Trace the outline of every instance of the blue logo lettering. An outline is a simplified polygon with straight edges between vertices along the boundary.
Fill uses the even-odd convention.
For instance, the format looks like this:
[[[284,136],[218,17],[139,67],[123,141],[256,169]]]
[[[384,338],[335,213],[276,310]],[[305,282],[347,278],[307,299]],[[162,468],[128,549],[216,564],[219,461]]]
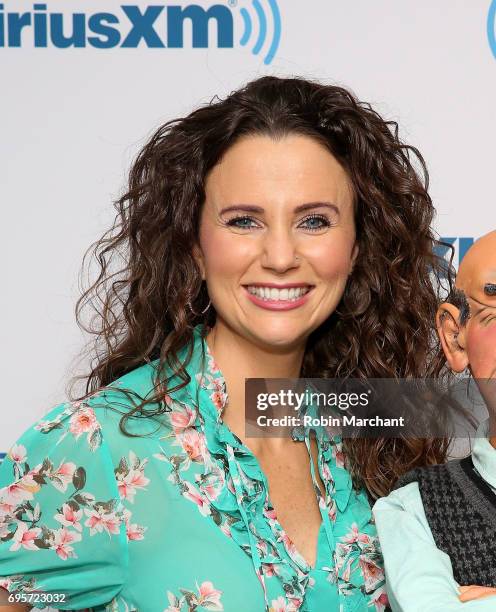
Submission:
[[[190,44],[192,48],[208,48],[212,43],[211,22],[215,27],[214,45],[221,49],[234,48],[234,14],[243,29],[239,44],[246,47],[254,35],[252,53],[258,55],[267,46],[263,63],[271,63],[279,46],[281,34],[281,20],[277,0],[252,0],[252,13],[243,6],[238,12],[234,10],[239,0],[228,0],[229,6],[217,3],[205,8],[197,4],[171,5],[160,4],[141,7],[134,5],[121,5],[119,14],[104,12],[89,14],[82,12],[73,13],[57,11],[51,13],[47,3],[34,3],[32,12],[10,12],[0,3],[0,47],[21,47],[32,42],[35,48],[45,48],[50,45],[59,49],[93,47],[98,49],[147,47],[152,48],[182,48]],[[191,43],[184,40],[185,23],[189,24],[192,32]],[[258,23],[258,33],[254,33],[254,23]],[[262,1],[267,5],[265,10]]]
[[[156,20],[165,7],[155,6],[149,6],[142,14],[138,6],[123,6],[121,7],[130,21],[132,26],[131,30],[123,42],[121,46],[125,48],[134,48],[138,46],[139,42],[143,39],[146,45],[152,48],[163,47],[165,46],[154,29],[154,25]]]
[[[264,59],[264,64],[270,64],[274,57],[279,45],[281,34],[281,19],[279,9],[275,0],[268,0],[272,14],[273,22],[273,37],[268,51]],[[254,45],[251,52],[256,55],[260,53],[267,36],[267,18],[265,13],[259,0],[252,0],[252,4],[259,23],[259,31]],[[240,41],[241,46],[247,45],[251,37],[253,27],[251,16],[247,9],[241,7],[240,11],[244,24],[244,31]]]
[[[487,33],[488,41],[494,57],[496,58],[496,34],[495,30],[496,22],[496,0],[492,0],[489,10],[487,20]]]
[[[177,6],[172,6],[168,7],[167,16],[167,30],[168,46],[172,48],[183,48],[183,23],[186,18],[191,19],[193,30],[193,37],[192,46],[195,48],[208,48],[208,23],[211,18],[217,20],[217,44],[219,48],[233,48],[233,20],[232,13],[227,7],[219,5],[215,5],[206,10],[197,5],[190,5],[184,8]]]

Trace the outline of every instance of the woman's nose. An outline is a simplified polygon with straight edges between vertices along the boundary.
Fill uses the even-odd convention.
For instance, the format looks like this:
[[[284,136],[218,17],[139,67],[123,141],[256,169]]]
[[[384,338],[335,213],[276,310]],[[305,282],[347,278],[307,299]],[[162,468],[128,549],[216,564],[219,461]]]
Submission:
[[[273,230],[268,232],[263,239],[262,266],[273,270],[278,273],[282,273],[288,270],[299,266],[299,259],[297,255],[295,240],[286,230]]]

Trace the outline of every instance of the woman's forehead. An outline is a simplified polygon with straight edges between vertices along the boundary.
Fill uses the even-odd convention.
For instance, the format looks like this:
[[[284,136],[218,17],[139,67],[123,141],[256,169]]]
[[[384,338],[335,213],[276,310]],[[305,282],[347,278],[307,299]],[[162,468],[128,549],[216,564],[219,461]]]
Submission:
[[[226,205],[226,200],[243,201],[245,203],[269,205],[273,202],[291,199],[295,202],[301,203],[309,201],[345,200],[351,198],[351,186],[346,172],[329,151],[319,143],[308,137],[296,135],[291,135],[275,140],[267,136],[255,136],[243,138],[229,149],[219,164],[212,169],[207,178],[206,187],[207,197]]]

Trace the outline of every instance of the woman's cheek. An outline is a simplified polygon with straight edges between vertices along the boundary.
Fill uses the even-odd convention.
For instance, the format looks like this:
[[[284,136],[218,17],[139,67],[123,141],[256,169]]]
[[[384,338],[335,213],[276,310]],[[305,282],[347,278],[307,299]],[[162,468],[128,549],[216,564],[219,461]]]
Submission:
[[[252,240],[247,239],[247,237],[233,234],[223,231],[204,232],[201,243],[204,256],[207,275],[212,273],[217,277],[230,277],[233,275],[242,275],[246,270],[247,265],[253,255],[254,245]]]
[[[348,240],[345,239],[341,240],[337,240],[331,245],[315,245],[308,254],[308,259],[314,263],[314,268],[320,278],[324,280],[333,280],[340,277],[347,278],[351,270],[351,259],[352,243]]]

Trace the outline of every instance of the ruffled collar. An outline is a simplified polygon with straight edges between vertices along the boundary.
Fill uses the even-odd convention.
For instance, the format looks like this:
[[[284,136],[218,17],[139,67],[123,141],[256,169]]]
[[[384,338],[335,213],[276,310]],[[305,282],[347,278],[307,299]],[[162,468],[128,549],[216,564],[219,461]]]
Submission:
[[[215,455],[225,455],[228,446],[236,451],[236,456],[242,459],[251,478],[261,481],[268,490],[266,479],[254,455],[230,429],[224,422],[222,418],[229,400],[225,380],[205,340],[210,328],[198,324],[193,331],[193,344],[190,363],[185,367],[191,379],[187,386],[175,393],[173,398],[195,407],[198,420],[197,425],[204,427],[208,450]],[[344,511],[348,503],[352,489],[352,483],[349,473],[345,468],[343,455],[340,449],[340,438],[329,439],[325,428],[314,428],[318,445],[320,461],[322,469],[320,475],[326,490],[326,504],[331,508],[335,504],[340,512]],[[307,428],[297,439],[308,443],[311,431]],[[332,471],[328,468],[332,463],[337,468]]]

